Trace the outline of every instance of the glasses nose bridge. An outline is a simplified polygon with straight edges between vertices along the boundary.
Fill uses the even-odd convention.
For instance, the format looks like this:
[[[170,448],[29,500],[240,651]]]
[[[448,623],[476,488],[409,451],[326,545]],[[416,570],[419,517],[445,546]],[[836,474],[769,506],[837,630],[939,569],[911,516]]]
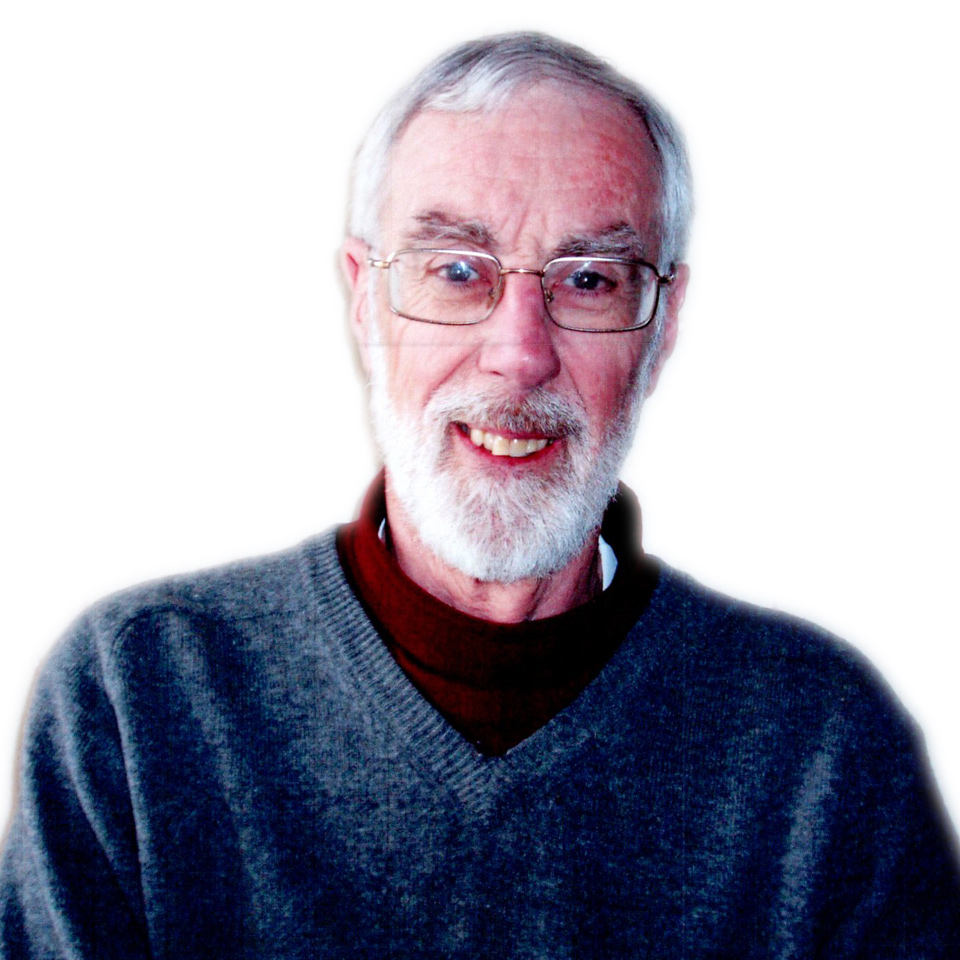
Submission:
[[[501,266],[498,272],[501,278],[508,274],[526,274],[538,276],[542,279],[545,275],[545,271],[541,269],[539,270],[527,268],[515,268],[503,267]]]
[[[549,301],[548,291],[544,285],[545,269],[536,269],[516,267],[517,268],[500,266],[498,272],[498,279],[494,306],[497,305],[502,297],[505,285],[504,282],[504,277],[509,274],[528,275],[538,277],[540,281],[540,288],[545,304]]]

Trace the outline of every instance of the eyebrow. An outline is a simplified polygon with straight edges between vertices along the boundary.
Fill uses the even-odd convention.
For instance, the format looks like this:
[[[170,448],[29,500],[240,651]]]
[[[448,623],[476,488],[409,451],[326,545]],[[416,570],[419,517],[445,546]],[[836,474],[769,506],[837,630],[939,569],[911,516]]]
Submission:
[[[629,259],[646,259],[646,244],[638,231],[626,222],[619,222],[595,232],[584,234],[570,234],[563,238],[553,252],[553,257],[576,256],[605,256]]]
[[[564,236],[551,253],[550,258],[570,256],[605,256],[629,259],[645,259],[647,245],[637,230],[625,221],[620,221],[594,232],[571,234]],[[464,244],[470,247],[488,250],[496,249],[495,235],[483,222],[473,219],[459,219],[439,210],[430,210],[415,216],[416,228],[402,234],[402,244],[424,242],[438,244]]]
[[[464,243],[477,248],[490,249],[496,246],[495,237],[490,229],[479,220],[454,218],[440,210],[431,210],[415,216],[416,228],[404,233],[402,239],[403,243],[419,242],[442,243]]]

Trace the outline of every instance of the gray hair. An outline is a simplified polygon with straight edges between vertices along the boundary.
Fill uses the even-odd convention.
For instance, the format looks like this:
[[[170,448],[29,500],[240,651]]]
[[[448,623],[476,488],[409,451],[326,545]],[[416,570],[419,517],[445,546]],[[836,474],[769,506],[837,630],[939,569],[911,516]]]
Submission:
[[[495,109],[520,88],[546,79],[602,93],[632,110],[648,133],[658,157],[661,186],[660,216],[660,270],[665,271],[684,257],[692,208],[691,180],[684,140],[672,118],[644,89],[595,56],[574,45],[540,33],[523,32],[498,35],[462,44],[431,63],[384,107],[367,134],[355,159],[348,227],[352,235],[374,244],[377,237],[390,151],[415,115],[426,109],[459,112]]]

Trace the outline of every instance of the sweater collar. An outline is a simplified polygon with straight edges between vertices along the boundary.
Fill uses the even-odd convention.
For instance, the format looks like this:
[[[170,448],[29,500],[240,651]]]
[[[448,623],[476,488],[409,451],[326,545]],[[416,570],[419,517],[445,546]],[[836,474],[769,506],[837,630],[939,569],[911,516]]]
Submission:
[[[605,514],[601,533],[617,554],[619,567],[610,588],[584,604],[556,616],[506,625],[466,615],[427,593],[404,574],[378,532],[386,511],[382,473],[367,492],[358,521],[339,530],[336,544],[347,577],[387,647],[414,685],[460,732],[486,752],[499,753],[525,738],[569,703],[597,675],[646,606],[657,580],[657,568],[643,558],[639,546],[639,511],[634,494],[622,486]]]

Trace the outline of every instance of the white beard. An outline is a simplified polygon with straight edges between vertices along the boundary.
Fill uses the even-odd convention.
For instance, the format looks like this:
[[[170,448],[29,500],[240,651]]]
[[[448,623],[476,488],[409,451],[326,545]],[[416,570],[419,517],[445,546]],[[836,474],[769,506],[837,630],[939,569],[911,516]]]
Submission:
[[[585,547],[588,538],[599,528],[604,511],[617,489],[620,468],[631,445],[645,391],[643,369],[629,390],[623,408],[600,437],[591,437],[585,409],[539,387],[518,400],[444,387],[432,394],[417,423],[400,415],[388,392],[385,360],[381,345],[371,345],[370,405],[376,440],[394,492],[425,546],[447,565],[479,581],[507,583],[530,578],[543,578],[563,568]],[[518,468],[514,476],[467,469],[454,455],[453,423],[482,424],[485,429],[563,439],[562,457],[548,472]]]

